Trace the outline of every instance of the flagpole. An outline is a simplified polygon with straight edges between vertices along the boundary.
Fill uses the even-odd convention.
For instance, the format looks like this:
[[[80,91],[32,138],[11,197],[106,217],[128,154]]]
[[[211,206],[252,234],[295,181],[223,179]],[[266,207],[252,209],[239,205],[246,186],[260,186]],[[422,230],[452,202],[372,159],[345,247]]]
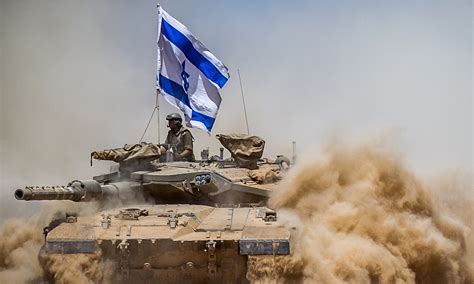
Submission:
[[[243,90],[241,78],[240,71],[241,70],[237,69],[238,73],[240,86],[242,99],[243,103],[245,117],[247,130],[247,134],[250,135],[249,132],[248,117],[247,119],[246,105],[245,103]]]
[[[160,90],[158,86],[157,85],[156,99],[155,106],[157,113],[157,126],[158,144],[162,143],[161,142],[160,127],[160,115],[159,100]],[[157,3],[158,24],[157,35],[157,47],[160,36],[161,28],[161,20],[160,5],[161,4]],[[157,49],[157,53],[161,52],[160,51],[158,47]],[[159,54],[156,55],[159,56]]]
[[[159,97],[160,93],[159,89],[157,89],[156,96],[156,101],[155,106],[157,113],[157,122],[158,140],[158,144],[162,143],[161,142],[160,127],[160,114],[159,101]]]

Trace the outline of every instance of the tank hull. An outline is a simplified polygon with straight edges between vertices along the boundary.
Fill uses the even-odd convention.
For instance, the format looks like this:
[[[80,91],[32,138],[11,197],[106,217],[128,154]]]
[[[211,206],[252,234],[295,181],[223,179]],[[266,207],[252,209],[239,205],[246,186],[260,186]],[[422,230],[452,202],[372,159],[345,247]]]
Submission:
[[[55,280],[55,272],[50,264],[55,261],[69,262],[68,258],[73,258],[79,255],[87,256],[100,255],[102,261],[110,264],[112,282],[131,283],[147,283],[158,279],[163,283],[247,283],[247,262],[249,256],[284,256],[290,253],[290,231],[279,223],[274,212],[265,207],[218,207],[178,204],[180,205],[143,205],[109,210],[88,216],[78,217],[55,227],[47,234],[44,248],[40,257],[48,274]]]

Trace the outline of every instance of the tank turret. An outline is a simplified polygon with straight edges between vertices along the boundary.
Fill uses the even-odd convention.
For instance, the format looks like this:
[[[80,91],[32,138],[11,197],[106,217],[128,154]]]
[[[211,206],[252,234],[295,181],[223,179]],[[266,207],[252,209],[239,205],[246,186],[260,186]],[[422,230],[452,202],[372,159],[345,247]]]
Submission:
[[[91,180],[74,180],[66,186],[29,186],[15,191],[15,198],[19,200],[31,201],[38,200],[69,200],[77,202],[85,202],[95,200],[110,200],[133,201],[138,197],[143,197],[149,201],[158,204],[166,203],[170,204],[183,203],[210,205],[234,203],[252,203],[265,204],[273,187],[280,180],[280,174],[289,167],[289,159],[279,156],[274,160],[262,159],[263,148],[265,144],[264,140],[257,136],[223,135],[216,135],[226,149],[232,154],[230,158],[224,159],[222,153],[218,156],[207,157],[207,159],[195,162],[158,162],[161,157],[158,145],[149,143],[129,144],[124,147],[92,152],[91,158],[99,160],[110,160],[119,163],[110,173],[96,176]]]

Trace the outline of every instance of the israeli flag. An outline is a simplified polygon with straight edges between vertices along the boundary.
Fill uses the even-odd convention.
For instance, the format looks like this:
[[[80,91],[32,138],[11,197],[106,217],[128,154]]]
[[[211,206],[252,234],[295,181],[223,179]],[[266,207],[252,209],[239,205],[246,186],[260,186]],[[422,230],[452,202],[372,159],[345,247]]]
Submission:
[[[229,79],[228,68],[220,61],[183,25],[160,7],[158,9],[160,30],[158,38],[157,87],[168,102],[183,112],[188,126],[197,128],[210,132],[214,124],[221,100],[218,89],[223,87]]]

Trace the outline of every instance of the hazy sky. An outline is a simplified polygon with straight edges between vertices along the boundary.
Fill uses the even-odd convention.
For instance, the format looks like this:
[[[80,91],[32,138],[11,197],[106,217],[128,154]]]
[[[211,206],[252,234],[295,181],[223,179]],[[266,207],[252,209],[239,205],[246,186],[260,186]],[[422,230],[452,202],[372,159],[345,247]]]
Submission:
[[[231,79],[222,92],[223,102],[212,134],[246,131],[236,68],[241,69],[251,133],[267,139],[266,152],[272,156],[279,153],[291,155],[291,142],[296,140],[299,156],[310,155],[334,137],[351,140],[381,136],[393,143],[411,168],[422,174],[447,170],[471,171],[473,155],[472,44],[473,9],[471,1],[188,1],[160,1],[165,10],[187,26],[230,69]],[[0,0],[1,180],[1,215],[8,215],[4,205],[13,201],[12,193],[15,186],[34,184],[64,184],[75,178],[87,178],[107,168],[108,164],[97,162],[93,168],[89,168],[89,153],[93,150],[137,142],[153,109],[156,55],[156,2],[124,0]],[[208,144],[217,152],[215,139],[198,130],[193,130],[197,153]],[[162,141],[166,132],[163,116],[174,109],[161,100]],[[156,142],[157,133],[155,120],[146,139]]]

